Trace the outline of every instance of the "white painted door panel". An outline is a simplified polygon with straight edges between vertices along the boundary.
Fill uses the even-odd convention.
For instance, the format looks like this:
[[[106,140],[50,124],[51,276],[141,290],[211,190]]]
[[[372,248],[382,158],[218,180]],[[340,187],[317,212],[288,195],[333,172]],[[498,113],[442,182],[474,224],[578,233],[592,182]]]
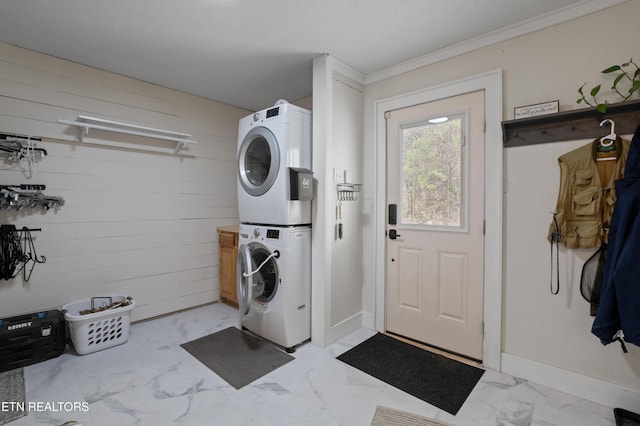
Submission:
[[[397,238],[387,239],[386,316],[387,331],[476,359],[482,360],[483,283],[484,159],[484,91],[479,91],[389,112],[387,118],[387,202],[397,205],[397,224],[389,225],[387,231],[396,230]],[[428,121],[447,116],[447,121],[440,123]]]

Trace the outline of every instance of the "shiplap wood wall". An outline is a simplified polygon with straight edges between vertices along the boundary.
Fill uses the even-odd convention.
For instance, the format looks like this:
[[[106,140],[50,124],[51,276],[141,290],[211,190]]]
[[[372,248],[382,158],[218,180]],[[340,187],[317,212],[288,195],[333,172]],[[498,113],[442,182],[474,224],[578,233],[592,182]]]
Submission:
[[[49,155],[36,165],[36,173],[30,173],[27,161],[13,162],[0,158],[0,184],[45,184],[47,194],[64,197],[65,205],[55,211],[23,210],[0,210],[0,223],[43,229],[34,234],[37,254],[46,256],[46,263],[37,265],[28,284],[20,277],[0,282],[0,317],[39,311],[94,296],[116,293],[133,296],[137,303],[132,319],[138,320],[214,301],[219,299],[217,226],[237,224],[236,153],[238,120],[250,112],[245,110],[23,49],[0,43],[0,132],[30,135],[43,138],[37,147],[46,149]],[[79,115],[87,115],[144,126],[188,133],[198,142],[179,155],[172,155],[175,143],[90,130],[83,144],[78,143],[78,128],[56,123],[58,119],[74,120]]]

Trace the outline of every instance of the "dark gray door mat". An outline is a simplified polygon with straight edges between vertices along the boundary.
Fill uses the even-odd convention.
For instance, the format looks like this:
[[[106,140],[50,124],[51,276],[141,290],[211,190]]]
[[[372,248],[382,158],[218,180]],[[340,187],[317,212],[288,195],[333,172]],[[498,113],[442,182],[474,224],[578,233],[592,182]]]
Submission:
[[[220,331],[180,345],[188,352],[235,388],[239,389],[287,363],[295,359],[269,343],[233,327],[229,327]]]
[[[25,385],[23,368],[16,369],[0,373],[0,400],[4,405],[2,410],[0,410],[0,426],[16,419],[27,415],[25,399]]]
[[[484,370],[442,356],[403,342],[383,334],[378,333],[336,358],[376,378],[454,415],[457,413],[483,374]]]

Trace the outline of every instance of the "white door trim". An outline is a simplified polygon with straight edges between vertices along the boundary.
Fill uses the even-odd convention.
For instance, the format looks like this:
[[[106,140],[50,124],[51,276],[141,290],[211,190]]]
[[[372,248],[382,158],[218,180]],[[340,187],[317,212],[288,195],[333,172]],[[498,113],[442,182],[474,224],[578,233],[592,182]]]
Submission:
[[[500,372],[502,316],[502,191],[503,153],[501,124],[502,118],[502,70],[497,70],[414,92],[376,101],[375,110],[376,167],[375,238],[375,326],[377,331],[385,332],[385,252],[386,242],[384,233],[386,212],[386,129],[384,112],[478,90],[485,90],[485,111],[486,123],[485,146],[485,217],[486,223],[484,277],[484,321],[483,362],[486,367]]]

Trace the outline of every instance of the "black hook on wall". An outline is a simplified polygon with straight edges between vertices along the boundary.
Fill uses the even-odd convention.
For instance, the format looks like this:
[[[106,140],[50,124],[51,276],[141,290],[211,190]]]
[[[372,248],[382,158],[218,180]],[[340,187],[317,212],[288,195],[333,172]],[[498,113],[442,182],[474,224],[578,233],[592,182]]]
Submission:
[[[24,281],[28,283],[36,263],[46,263],[46,256],[37,256],[35,245],[31,233],[41,231],[40,228],[31,228],[23,227],[20,231],[13,225],[0,225],[0,277],[6,280],[14,278],[22,272]],[[32,267],[27,268],[30,262]]]

